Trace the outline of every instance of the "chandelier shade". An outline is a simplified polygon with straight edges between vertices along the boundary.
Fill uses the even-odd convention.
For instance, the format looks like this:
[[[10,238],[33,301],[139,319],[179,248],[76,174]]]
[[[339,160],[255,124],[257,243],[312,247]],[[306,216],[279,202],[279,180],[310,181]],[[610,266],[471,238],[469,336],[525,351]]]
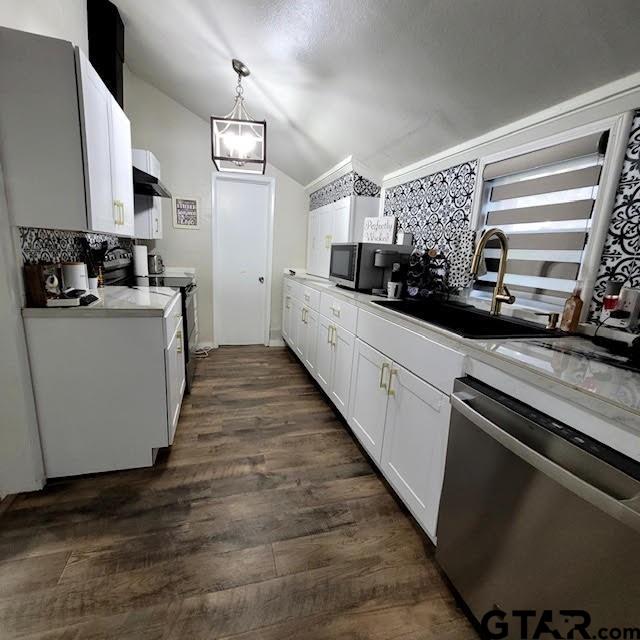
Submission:
[[[264,174],[266,165],[266,121],[253,120],[244,106],[243,88],[241,82],[243,77],[247,77],[250,73],[248,68],[241,61],[233,59],[232,63],[234,70],[238,75],[238,81],[234,106],[231,112],[224,116],[211,116],[211,135],[212,157],[216,169],[221,172],[237,172],[255,174]]]

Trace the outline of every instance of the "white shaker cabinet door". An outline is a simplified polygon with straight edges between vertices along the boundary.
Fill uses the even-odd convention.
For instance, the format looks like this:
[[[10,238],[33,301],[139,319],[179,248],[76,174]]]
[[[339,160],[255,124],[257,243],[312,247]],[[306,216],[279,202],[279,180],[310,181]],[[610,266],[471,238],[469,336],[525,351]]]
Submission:
[[[183,327],[182,318],[180,317],[176,324],[176,328],[165,351],[165,363],[166,373],[167,395],[168,433],[168,442],[172,445],[179,417],[181,404],[185,388],[185,372]]]
[[[131,133],[129,120],[116,101],[110,95],[110,129],[111,151],[111,172],[113,197],[118,215],[116,222],[116,233],[122,235],[135,236],[132,161]]]
[[[348,410],[352,367],[355,337],[352,333],[334,325],[333,338],[333,357],[334,361],[330,396],[336,406],[346,419],[348,416]]]
[[[387,405],[388,382],[392,361],[379,352],[356,338],[353,362],[348,422],[355,435],[372,458],[380,465],[381,458]]]
[[[318,324],[316,366],[316,377],[319,383],[326,393],[329,395],[333,370],[333,348],[332,341],[334,326],[325,316],[320,314]]]
[[[304,350],[306,327],[303,321],[303,304],[298,300],[294,298],[292,306],[292,317],[291,321],[294,344],[293,348],[298,356],[302,359],[304,358]]]
[[[303,361],[306,367],[311,374],[316,378],[317,345],[318,335],[318,328],[319,314],[305,306],[305,332],[304,357]]]
[[[352,241],[351,235],[351,213],[353,197],[348,197],[337,202],[333,205],[332,220],[332,241],[336,243],[343,243]]]
[[[290,345],[290,337],[291,315],[292,299],[290,295],[285,295],[283,299],[282,322],[282,331],[283,339]]]
[[[450,410],[449,398],[399,365],[393,363],[391,372],[386,421],[382,454],[382,469],[388,480],[432,538],[436,536],[437,517],[444,472]]]
[[[317,262],[316,267],[317,271],[316,275],[326,278],[329,278],[331,249],[331,245],[333,241],[333,212],[329,204],[318,210],[319,214],[318,231],[318,239]]]
[[[83,132],[83,150],[85,162],[85,188],[87,196],[88,222],[89,229],[96,232],[119,233],[119,214],[112,191],[112,174],[110,128],[110,102],[112,98],[102,80],[83,53],[79,51],[78,60],[81,106],[81,117]]]

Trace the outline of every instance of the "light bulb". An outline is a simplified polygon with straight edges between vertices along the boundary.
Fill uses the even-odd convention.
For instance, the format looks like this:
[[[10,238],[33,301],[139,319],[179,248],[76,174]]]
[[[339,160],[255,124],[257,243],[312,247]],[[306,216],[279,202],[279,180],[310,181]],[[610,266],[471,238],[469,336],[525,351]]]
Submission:
[[[225,144],[229,150],[229,155],[233,157],[246,158],[255,148],[258,141],[257,137],[249,133],[238,134],[236,133],[227,132],[222,135]]]

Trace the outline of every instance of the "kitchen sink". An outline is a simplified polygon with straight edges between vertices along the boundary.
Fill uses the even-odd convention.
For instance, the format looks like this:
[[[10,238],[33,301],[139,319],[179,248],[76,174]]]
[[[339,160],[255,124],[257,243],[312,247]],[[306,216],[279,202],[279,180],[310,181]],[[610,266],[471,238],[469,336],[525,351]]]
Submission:
[[[538,324],[510,317],[494,316],[488,312],[469,305],[449,302],[445,303],[437,302],[397,300],[399,301],[372,301],[376,304],[399,313],[430,323],[466,338],[473,339],[504,339],[511,338],[516,339],[545,337],[549,338],[566,336],[567,334],[558,330],[547,329]]]

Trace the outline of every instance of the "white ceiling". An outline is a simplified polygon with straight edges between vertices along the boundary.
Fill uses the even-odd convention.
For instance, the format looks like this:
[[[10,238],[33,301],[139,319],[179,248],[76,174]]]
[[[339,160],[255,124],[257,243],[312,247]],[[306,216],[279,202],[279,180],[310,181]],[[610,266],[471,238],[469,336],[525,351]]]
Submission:
[[[253,117],[268,121],[268,160],[304,185],[351,153],[379,173],[383,174],[640,69],[640,1],[631,0],[198,0],[115,0],[126,26],[126,60],[133,71],[202,117],[225,114],[232,108],[235,80],[229,59],[237,56],[250,67],[252,74],[244,83],[247,108]]]

